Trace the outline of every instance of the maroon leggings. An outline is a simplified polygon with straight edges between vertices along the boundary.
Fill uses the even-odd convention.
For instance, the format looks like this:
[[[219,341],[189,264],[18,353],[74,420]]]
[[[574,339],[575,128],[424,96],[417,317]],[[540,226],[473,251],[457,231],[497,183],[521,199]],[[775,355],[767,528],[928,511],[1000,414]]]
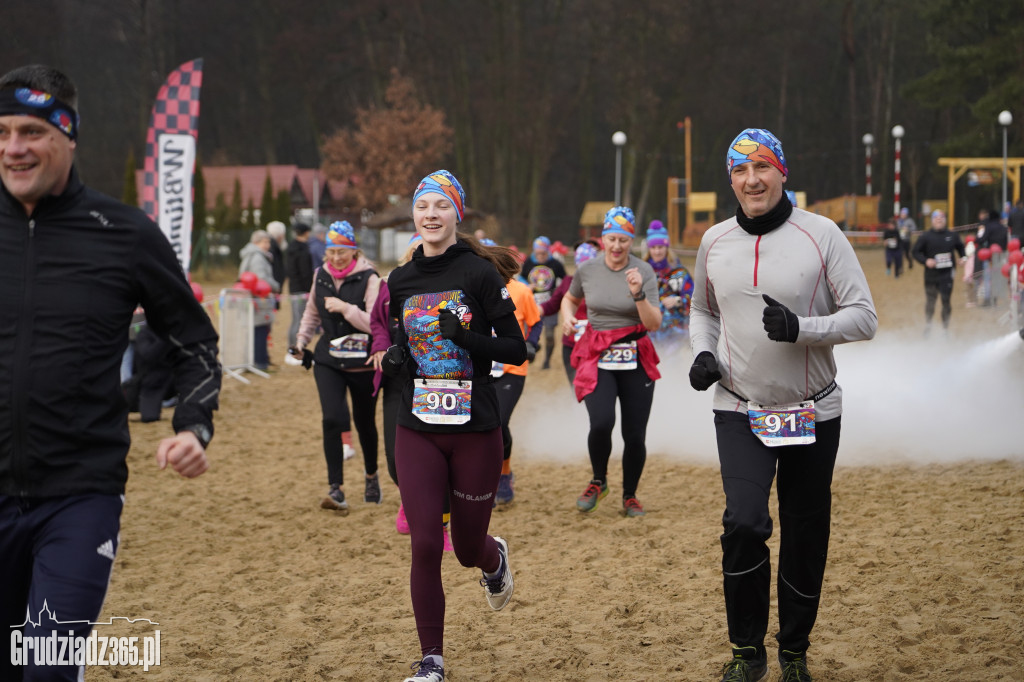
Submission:
[[[434,433],[418,431],[398,425],[396,429],[395,460],[401,485],[401,496],[411,533],[412,558],[410,576],[412,604],[423,656],[443,653],[445,599],[441,576],[443,541],[441,519],[446,493],[450,495],[451,510],[450,531],[456,557],[462,565],[492,572],[498,569],[500,560],[497,544],[487,533],[495,494],[502,466],[503,442],[500,427],[484,432]]]

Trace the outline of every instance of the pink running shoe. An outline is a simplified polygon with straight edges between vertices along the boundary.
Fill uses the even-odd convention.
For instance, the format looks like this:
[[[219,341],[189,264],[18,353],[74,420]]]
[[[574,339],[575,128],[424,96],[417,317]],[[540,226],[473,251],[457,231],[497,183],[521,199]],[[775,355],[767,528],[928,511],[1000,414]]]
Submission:
[[[410,534],[410,529],[404,510],[404,505],[400,505],[395,522],[396,531],[400,534]]]
[[[452,552],[454,551],[454,548],[450,538],[448,526],[447,524],[443,524],[443,551]]]

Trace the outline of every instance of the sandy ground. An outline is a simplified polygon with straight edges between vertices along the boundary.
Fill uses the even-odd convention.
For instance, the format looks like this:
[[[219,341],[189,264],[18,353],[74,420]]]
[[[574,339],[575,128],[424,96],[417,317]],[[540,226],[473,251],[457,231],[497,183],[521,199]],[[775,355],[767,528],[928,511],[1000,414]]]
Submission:
[[[964,287],[957,285],[951,338],[922,336],[923,285],[919,266],[897,281],[886,277],[880,250],[860,252],[879,311],[881,326],[877,340],[838,353],[847,409],[834,488],[833,532],[824,595],[808,658],[819,680],[1024,680],[1024,445],[1020,444],[1022,353],[995,309],[964,308]],[[352,512],[345,518],[317,506],[326,488],[315,383],[302,368],[281,367],[248,386],[226,377],[208,474],[188,482],[153,465],[156,442],[169,433],[169,409],[160,423],[131,422],[134,442],[120,548],[103,614],[158,621],[161,634],[161,664],[147,672],[127,666],[91,669],[88,679],[401,681],[420,653],[408,593],[409,541],[393,529],[400,497],[388,480],[382,506],[361,503],[361,459],[346,464]],[[573,502],[589,478],[585,410],[572,401],[557,352],[550,371],[532,370],[513,424],[517,502],[492,517],[491,531],[509,539],[517,589],[510,606],[498,614],[487,608],[476,573],[445,554],[443,574],[447,595],[446,661],[449,681],[716,680],[729,651],[721,590],[719,533],[724,502],[713,442],[710,403],[687,386],[688,350],[663,364],[649,440],[651,455],[638,493],[649,513],[642,519],[625,519],[610,495],[592,516],[577,514]],[[275,324],[272,359],[281,362],[288,312]],[[622,472],[616,452],[610,471],[614,489]],[[113,625],[104,634],[125,635],[125,626]]]

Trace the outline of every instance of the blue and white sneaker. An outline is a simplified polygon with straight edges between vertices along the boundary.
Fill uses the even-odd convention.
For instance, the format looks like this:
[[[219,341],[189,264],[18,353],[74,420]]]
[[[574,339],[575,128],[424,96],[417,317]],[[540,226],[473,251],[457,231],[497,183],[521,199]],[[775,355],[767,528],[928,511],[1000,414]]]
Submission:
[[[411,665],[410,668],[416,671],[412,676],[405,678],[404,682],[444,682],[444,673],[443,666],[435,664],[432,659],[426,658]]]
[[[514,587],[514,581],[508,558],[508,543],[502,538],[497,536],[493,538],[497,542],[501,560],[499,576],[487,579],[486,574],[479,583],[485,588],[485,595],[490,606],[493,610],[498,611],[504,608],[511,598]]]

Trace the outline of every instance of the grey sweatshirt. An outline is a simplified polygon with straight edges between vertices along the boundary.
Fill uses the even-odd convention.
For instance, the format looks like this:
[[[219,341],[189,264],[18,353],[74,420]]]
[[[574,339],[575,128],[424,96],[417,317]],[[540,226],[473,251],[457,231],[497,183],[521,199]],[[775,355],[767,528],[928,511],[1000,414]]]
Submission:
[[[809,398],[830,385],[836,374],[833,345],[871,339],[877,328],[877,317],[868,285],[853,248],[834,221],[795,207],[786,223],[763,236],[752,235],[743,230],[734,217],[710,227],[701,240],[694,275],[695,284],[690,321],[691,345],[694,356],[705,350],[714,353],[723,376],[715,390],[714,409],[746,412],[746,404],[736,396],[767,405],[791,404]],[[777,300],[798,316],[800,330],[796,343],[770,341],[762,324],[763,293]],[[838,388],[815,404],[818,421],[838,417],[842,411],[842,390]]]

